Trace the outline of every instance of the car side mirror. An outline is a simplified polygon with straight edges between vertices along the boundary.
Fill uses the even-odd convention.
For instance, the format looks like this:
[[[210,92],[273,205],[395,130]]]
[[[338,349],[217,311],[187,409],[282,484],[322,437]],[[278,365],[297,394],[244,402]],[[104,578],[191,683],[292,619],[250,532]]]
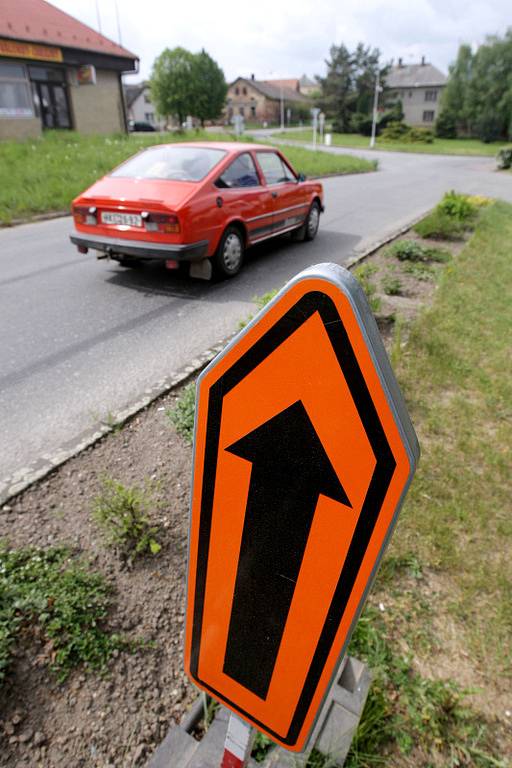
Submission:
[[[306,179],[306,175],[303,173],[299,173],[297,178],[298,182],[304,182]]]

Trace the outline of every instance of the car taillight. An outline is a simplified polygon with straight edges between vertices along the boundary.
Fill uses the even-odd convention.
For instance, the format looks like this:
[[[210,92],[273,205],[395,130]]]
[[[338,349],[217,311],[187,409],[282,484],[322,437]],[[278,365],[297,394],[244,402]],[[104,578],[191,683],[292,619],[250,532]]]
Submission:
[[[146,231],[159,231],[167,233],[180,233],[180,226],[178,217],[173,214],[152,213],[146,212],[142,212],[142,219],[144,220]]]
[[[76,223],[80,224],[97,225],[97,210],[95,206],[86,207],[84,206],[75,206],[73,209],[73,216]]]

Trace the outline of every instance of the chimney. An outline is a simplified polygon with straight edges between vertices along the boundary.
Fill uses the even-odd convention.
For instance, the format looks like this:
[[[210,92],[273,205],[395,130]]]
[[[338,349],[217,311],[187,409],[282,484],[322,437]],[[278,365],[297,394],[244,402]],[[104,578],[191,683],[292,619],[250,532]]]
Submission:
[[[425,66],[426,62],[425,61],[425,56],[422,56],[421,61],[421,66]]]
[[[253,72],[251,75],[251,80],[253,81],[255,80],[255,76]]]
[[[398,67],[402,67],[402,59],[400,56],[398,59]]]

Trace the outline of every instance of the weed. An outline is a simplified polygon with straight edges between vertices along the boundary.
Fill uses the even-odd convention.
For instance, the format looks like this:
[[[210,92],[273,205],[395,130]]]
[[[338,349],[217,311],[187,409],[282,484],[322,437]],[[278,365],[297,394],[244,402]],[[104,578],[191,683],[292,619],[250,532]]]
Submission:
[[[155,556],[162,548],[155,538],[158,529],[150,524],[147,514],[148,508],[156,505],[151,495],[149,489],[143,490],[137,487],[127,487],[112,479],[105,477],[101,494],[94,499],[93,518],[104,531],[109,544],[119,549],[122,554],[130,560],[139,555],[149,552]]]
[[[278,289],[274,289],[260,296],[255,296],[251,299],[257,305],[259,310],[263,309],[274,297],[278,293]],[[249,322],[253,319],[254,315],[250,314],[246,319],[239,321],[238,327],[240,330],[247,326]]]
[[[166,410],[166,414],[180,435],[190,444],[192,443],[194,428],[195,410],[196,388],[195,382],[191,382],[185,386],[174,408]]]
[[[378,312],[381,306],[381,299],[376,294],[376,286],[372,279],[377,270],[376,266],[366,263],[356,268],[353,272],[354,277],[358,280],[368,300],[371,309],[374,313]]]
[[[469,227],[466,224],[440,211],[434,210],[414,226],[415,232],[425,238],[444,240],[459,240],[463,238],[465,230]]]
[[[8,669],[14,646],[19,636],[36,638],[45,646],[42,656],[63,682],[73,667],[83,664],[90,669],[103,669],[114,651],[126,645],[118,635],[107,633],[102,627],[108,612],[110,589],[100,574],[89,572],[83,564],[72,560],[70,551],[65,548],[37,549],[31,548],[14,550],[0,544],[0,683],[4,678]]]
[[[474,205],[469,196],[457,193],[452,190],[444,195],[437,207],[436,210],[445,215],[460,222],[465,222],[469,221],[475,217],[477,213],[477,207]]]
[[[415,262],[410,262],[403,265],[403,272],[412,276],[419,281],[426,281],[434,279],[435,275],[435,271],[433,267],[427,263]]]
[[[385,276],[382,281],[382,286],[385,293],[393,296],[398,295],[402,295],[403,291],[403,287],[401,282],[399,278],[390,276]]]
[[[422,262],[436,262],[443,263],[450,260],[451,256],[449,251],[442,249],[429,247],[415,240],[398,240],[391,245],[386,251],[387,255],[396,257],[400,261],[406,261],[415,263]]]
[[[274,746],[274,742],[266,735],[258,731],[255,737],[251,754],[251,756],[257,764],[264,761],[269,752]]]

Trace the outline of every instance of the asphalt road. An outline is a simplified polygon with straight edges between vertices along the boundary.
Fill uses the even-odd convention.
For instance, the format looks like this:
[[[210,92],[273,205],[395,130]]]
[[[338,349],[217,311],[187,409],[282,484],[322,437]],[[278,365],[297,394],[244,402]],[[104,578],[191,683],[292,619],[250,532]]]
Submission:
[[[512,176],[495,172],[493,159],[450,157],[374,152],[381,165],[378,173],[325,179],[326,212],[322,218],[319,234],[313,243],[296,244],[284,239],[254,248],[241,275],[220,285],[195,281],[152,267],[135,272],[76,252],[67,239],[72,224],[69,218],[24,225],[0,231],[0,415],[1,423],[0,480],[22,474],[31,463],[54,454],[63,445],[136,398],[230,334],[254,308],[252,298],[282,284],[308,264],[330,261],[343,264],[351,255],[432,207],[447,189],[492,195],[512,201]]]

